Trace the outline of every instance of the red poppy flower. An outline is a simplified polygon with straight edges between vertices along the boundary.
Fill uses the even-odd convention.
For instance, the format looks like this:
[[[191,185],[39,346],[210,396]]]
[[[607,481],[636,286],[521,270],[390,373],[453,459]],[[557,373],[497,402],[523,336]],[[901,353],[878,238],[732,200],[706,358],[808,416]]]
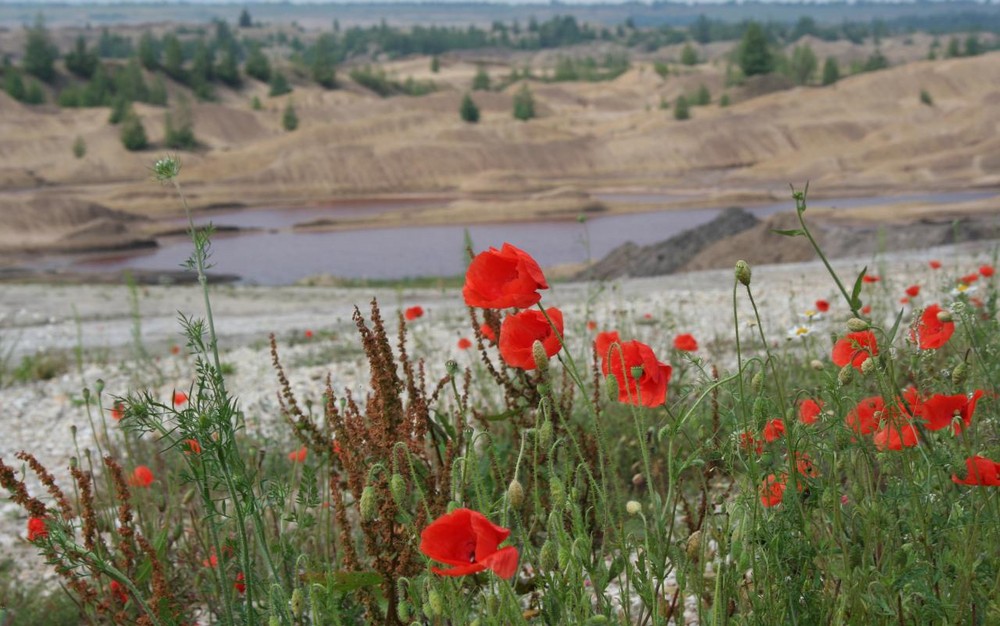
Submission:
[[[941,268],[942,267],[942,263],[938,260],[929,260],[928,264],[930,268],[936,270]]]
[[[593,320],[589,320],[586,325],[587,329],[587,330],[592,331],[596,330],[597,326],[597,322]]]
[[[614,348],[602,360],[602,370],[605,376],[613,375],[618,382],[619,402],[652,407],[660,406],[665,403],[668,384],[672,373],[671,366],[658,361],[650,346],[634,340],[621,343],[621,352]],[[641,375],[636,379],[635,368],[641,368]]]
[[[682,334],[675,337],[673,342],[674,348],[680,351],[696,351],[698,348],[698,344],[695,338],[690,334]]]
[[[188,398],[187,394],[181,391],[175,391],[172,398],[172,402],[174,406],[180,406],[187,402]]]
[[[550,308],[545,311],[549,319],[538,310],[526,310],[505,317],[501,325],[499,344],[500,355],[508,365],[525,370],[532,370],[537,368],[532,349],[535,341],[541,341],[546,354],[550,358],[559,352],[561,348],[560,337],[563,333],[563,316],[558,308]]]
[[[301,463],[305,461],[308,452],[307,448],[304,446],[299,449],[291,452],[288,455],[288,459],[294,463]]]
[[[39,517],[29,517],[27,524],[27,538],[30,543],[38,539],[47,537],[48,533],[46,523],[44,519]]]
[[[984,394],[984,390],[977,390],[972,394],[971,398],[963,394],[951,395],[936,394],[923,401],[915,411],[927,421],[925,427],[929,430],[940,430],[952,425],[956,435],[964,428],[969,426],[978,401]],[[955,421],[956,417],[962,418],[960,422]]]
[[[905,293],[910,297],[917,297],[920,292],[920,286],[915,284],[910,286],[906,288]]]
[[[771,419],[764,427],[762,433],[764,439],[768,444],[784,436],[786,429],[784,422],[780,419]]]
[[[971,284],[979,279],[979,274],[974,272],[961,277],[958,281],[967,285]]]
[[[872,311],[872,307],[870,305],[866,305],[862,307],[861,312],[861,313],[865,315],[869,315]]]
[[[120,402],[116,402],[110,410],[110,414],[113,419],[117,421],[121,420],[124,415],[124,407]]]
[[[876,275],[865,274],[861,280],[865,283],[870,283],[868,284],[879,282],[880,278]]]
[[[116,580],[112,580],[110,584],[110,590],[113,595],[118,599],[121,604],[125,604],[128,600],[128,596],[124,588]]]
[[[421,317],[424,315],[424,311],[421,306],[413,306],[405,309],[404,315],[406,320],[411,321]]]
[[[463,337],[458,340],[457,345],[458,350],[467,350],[473,346],[472,342],[467,338]]]
[[[497,340],[496,334],[491,326],[487,323],[483,323],[480,327],[480,332],[491,344],[496,344]]]
[[[904,305],[910,303],[910,298],[904,296],[899,299],[899,303]]]
[[[990,265],[981,265],[978,271],[984,277],[991,277],[994,275],[995,271],[994,267]]]
[[[753,452],[758,455],[762,453],[763,449],[763,442],[755,437],[754,433],[746,431],[739,434],[739,444],[742,449],[749,452]]]
[[[991,460],[981,456],[974,456],[966,459],[967,475],[965,479],[959,479],[957,475],[953,473],[952,481],[958,484],[981,486],[1000,486],[1000,463]]]
[[[882,413],[885,407],[883,398],[880,396],[873,396],[860,400],[855,408],[849,411],[845,419],[846,425],[859,435],[866,435],[872,433],[878,428],[878,421],[874,414],[877,412]]]
[[[153,473],[149,467],[144,465],[138,465],[133,471],[129,479],[129,485],[136,487],[148,488],[152,483],[154,479]]]
[[[910,330],[910,339],[918,344],[921,349],[937,349],[943,346],[951,337],[954,332],[955,326],[953,321],[942,322],[938,316],[942,311],[941,307],[935,303],[925,309],[918,324]]]
[[[827,300],[823,299],[818,299],[814,305],[816,310],[823,313],[827,312],[830,308],[830,304]]]
[[[763,506],[768,508],[776,506],[782,502],[786,488],[787,474],[783,473],[779,475],[769,474],[762,482],[759,492],[760,499]]]
[[[849,333],[835,343],[832,353],[832,360],[839,367],[843,367],[849,363],[856,369],[860,370],[863,363],[871,356],[878,355],[878,348],[875,336],[871,331],[862,331]]]
[[[594,348],[599,358],[604,359],[609,358],[609,352],[614,344],[621,344],[621,340],[617,331],[605,331],[598,334],[594,341]]]
[[[307,339],[311,339],[313,336],[313,331],[307,329],[307,330],[304,331],[304,337]]]
[[[175,344],[171,346],[170,351],[172,355],[177,355],[181,352],[180,346],[179,346]]]
[[[203,566],[209,568],[213,568],[217,567],[218,563],[218,557],[213,547],[208,558],[203,560]]]
[[[468,306],[487,308],[525,308],[533,306],[541,300],[538,289],[548,289],[548,285],[538,264],[530,255],[508,243],[504,243],[500,251],[492,247],[476,256],[469,265],[463,290],[464,299]]]
[[[186,448],[185,454],[186,453],[200,454],[202,450],[200,444],[197,440],[193,439],[186,439],[182,442]]]
[[[900,450],[905,447],[912,447],[917,445],[918,441],[918,432],[912,424],[898,419],[894,420],[890,420],[888,424],[874,434],[873,440],[877,448],[881,450]]]
[[[824,402],[807,398],[800,403],[798,413],[800,421],[805,424],[812,424],[818,421],[818,417],[821,412]]]
[[[239,572],[235,579],[234,585],[234,589],[240,593],[244,593],[246,589],[244,573]]]
[[[472,574],[489,569],[505,580],[516,573],[519,553],[514,546],[499,548],[499,544],[509,538],[510,530],[493,524],[479,512],[462,507],[440,517],[421,531],[420,551],[431,559],[454,567],[442,569],[432,565],[432,571],[440,575],[457,576]]]
[[[796,465],[796,469],[799,474],[805,477],[814,478],[818,476],[819,472],[813,463],[809,454],[804,452],[795,452]]]

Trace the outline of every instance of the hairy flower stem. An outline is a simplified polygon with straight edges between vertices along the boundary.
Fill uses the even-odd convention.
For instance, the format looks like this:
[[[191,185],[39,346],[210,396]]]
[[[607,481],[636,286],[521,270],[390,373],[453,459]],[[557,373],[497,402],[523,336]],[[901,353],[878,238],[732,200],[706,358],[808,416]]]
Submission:
[[[808,183],[803,191],[795,191],[793,187],[793,198],[796,204],[796,212],[802,232],[814,249],[833,279],[848,305],[854,317],[861,317],[858,309],[853,299],[849,294],[825,255],[805,223],[803,215],[807,207],[806,202],[806,197],[808,190]]]

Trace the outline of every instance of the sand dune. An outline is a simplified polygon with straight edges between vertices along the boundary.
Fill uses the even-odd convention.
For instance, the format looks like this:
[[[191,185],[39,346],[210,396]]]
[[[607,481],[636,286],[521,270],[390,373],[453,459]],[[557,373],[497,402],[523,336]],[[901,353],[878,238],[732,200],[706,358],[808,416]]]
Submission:
[[[434,192],[472,200],[470,210],[481,211],[483,196],[510,197],[570,185],[589,192],[605,188],[685,188],[707,197],[739,193],[764,198],[808,179],[820,194],[876,193],[1000,186],[1000,52],[973,58],[914,62],[879,72],[852,76],[830,87],[799,88],[742,100],[740,88],[731,89],[732,107],[695,107],[692,119],[681,123],[656,105],[706,84],[717,102],[723,83],[723,69],[710,63],[664,81],[647,65],[636,66],[616,80],[603,83],[531,83],[540,118],[524,124],[510,114],[516,84],[501,92],[474,92],[483,120],[477,125],[463,124],[457,113],[467,79],[477,70],[474,62],[446,61],[440,75],[430,75],[426,58],[389,66],[394,76],[433,77],[443,90],[425,97],[380,98],[359,87],[332,91],[300,86],[289,96],[266,98],[262,111],[251,111],[249,97],[263,94],[264,86],[252,81],[241,93],[220,90],[219,102],[192,105],[200,149],[182,155],[183,177],[192,206],[302,204],[341,196],[383,193]],[[44,223],[65,197],[122,213],[157,216],[177,213],[181,208],[171,191],[150,182],[148,172],[163,136],[163,109],[136,106],[155,148],[137,154],[124,151],[116,128],[106,123],[108,109],[61,110],[53,106],[26,107],[0,93],[0,197],[6,207],[31,201],[32,214]],[[291,100],[302,122],[291,134],[280,129],[281,111]],[[77,136],[87,143],[87,156],[76,160],[70,147]],[[23,218],[6,217],[4,231],[24,231]],[[57,239],[88,222],[82,218],[50,236]],[[933,107],[920,103],[921,89],[932,95]],[[504,219],[503,205],[494,205],[495,219]]]

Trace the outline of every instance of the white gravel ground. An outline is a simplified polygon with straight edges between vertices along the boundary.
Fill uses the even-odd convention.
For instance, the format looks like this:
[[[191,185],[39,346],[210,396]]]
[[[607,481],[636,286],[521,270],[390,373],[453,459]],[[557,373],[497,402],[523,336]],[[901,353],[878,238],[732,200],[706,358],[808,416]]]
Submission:
[[[140,287],[139,301],[142,343],[162,373],[161,379],[137,364],[128,290],[123,286],[2,285],[0,293],[0,366],[6,369],[0,389],[0,457],[10,465],[17,450],[30,450],[65,483],[67,459],[75,453],[70,427],[76,425],[80,447],[92,446],[90,421],[78,401],[84,385],[93,390],[98,379],[104,379],[104,403],[138,385],[156,384],[153,392],[166,401],[173,389],[186,389],[193,379],[190,356],[171,354],[170,346],[184,344],[177,313],[203,318],[204,304],[199,287]],[[290,441],[277,409],[277,385],[266,341],[269,333],[276,333],[287,373],[301,396],[319,399],[326,372],[332,373],[335,387],[363,393],[366,371],[350,318],[356,303],[365,314],[371,297],[377,296],[388,319],[407,306],[421,305],[427,314],[411,324],[410,354],[427,360],[429,380],[442,376],[447,358],[468,364],[478,357],[474,351],[461,352],[455,344],[460,337],[471,336],[460,290],[379,290],[308,287],[212,287],[212,301],[224,361],[236,368],[227,383],[246,412],[250,431]],[[669,359],[672,337],[679,332],[692,332],[702,345],[697,355],[726,369],[732,361],[732,269],[606,283],[557,284],[543,295],[543,304],[564,310],[567,340],[581,352],[593,334],[585,329],[587,319],[597,320],[600,329],[616,328],[651,345],[663,361]],[[835,307],[810,338],[817,355],[828,355],[830,329],[839,332],[847,311],[824,267],[818,262],[753,268],[752,286],[769,342],[784,343],[790,329],[819,297],[829,300]],[[917,305],[946,301],[956,278],[992,260],[996,247],[992,243],[920,250],[872,259],[841,260],[834,264],[848,282],[866,264],[884,279],[872,287],[875,302],[895,303],[912,282],[924,286]],[[0,560],[8,556],[27,563],[32,549],[24,539],[26,516],[5,498],[0,499]],[[41,351],[60,352],[71,367],[53,380],[11,383],[8,377],[21,358]],[[739,294],[741,326],[753,317],[745,293]],[[934,257],[945,265],[935,273],[926,264]],[[82,371],[75,366],[74,349],[82,349]]]

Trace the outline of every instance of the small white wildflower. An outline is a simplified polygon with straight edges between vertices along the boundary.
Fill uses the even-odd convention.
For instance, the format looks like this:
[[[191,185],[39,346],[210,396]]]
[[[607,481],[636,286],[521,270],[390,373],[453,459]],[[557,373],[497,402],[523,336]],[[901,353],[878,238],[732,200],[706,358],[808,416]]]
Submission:
[[[951,292],[951,295],[957,297],[962,295],[966,295],[976,291],[977,287],[963,283],[959,283]]]
[[[788,338],[791,339],[801,338],[807,336],[812,332],[812,328],[810,326],[802,324],[794,326],[788,331]]]

